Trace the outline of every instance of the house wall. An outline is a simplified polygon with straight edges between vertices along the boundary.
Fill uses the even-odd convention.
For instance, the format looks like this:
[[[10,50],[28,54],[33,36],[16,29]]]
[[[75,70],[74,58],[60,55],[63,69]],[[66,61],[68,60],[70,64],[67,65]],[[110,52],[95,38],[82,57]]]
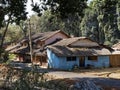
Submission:
[[[47,67],[47,61],[46,56],[34,56],[33,58],[33,62],[34,64],[42,66]]]
[[[53,42],[57,39],[64,39],[69,37],[61,33],[58,33],[54,35],[45,41],[45,45],[49,44]]]
[[[23,62],[24,60],[22,55],[16,54],[15,62],[16,61],[18,61]]]
[[[47,49],[48,60],[48,64],[49,68],[60,69],[66,70],[71,69],[76,65],[78,66],[79,65],[79,61],[78,57],[76,61],[66,61],[66,57],[59,57],[54,54],[51,50]]]
[[[92,65],[92,66],[97,68],[104,67],[109,67],[110,63],[109,65],[109,56],[98,56],[98,60],[97,61],[89,60],[88,61],[88,57],[85,57],[85,67],[89,66],[87,65]]]
[[[111,55],[110,56],[110,66],[112,67],[116,67],[120,66],[120,54],[113,54]]]
[[[76,65],[79,66],[80,62],[79,64],[79,57],[76,58],[76,61],[68,61],[67,62],[66,57],[61,57],[54,54],[51,50],[47,49],[48,61],[48,65],[50,68],[59,69],[64,69],[64,70],[68,69],[66,70],[71,69]],[[109,67],[109,56],[98,56],[98,60],[96,61],[88,60],[88,57],[85,57],[85,67],[89,66],[87,65],[92,65],[92,66],[97,68],[104,67]]]

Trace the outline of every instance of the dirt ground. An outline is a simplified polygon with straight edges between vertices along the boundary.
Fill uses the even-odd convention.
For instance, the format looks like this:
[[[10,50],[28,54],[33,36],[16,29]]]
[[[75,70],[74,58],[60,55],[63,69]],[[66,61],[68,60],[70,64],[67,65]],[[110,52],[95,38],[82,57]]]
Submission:
[[[116,79],[120,79],[120,67],[115,67],[117,68],[109,68],[95,69],[85,69],[79,70],[75,70],[76,73],[79,73],[87,75],[90,74],[88,75],[93,75],[105,78],[111,78]]]
[[[79,69],[72,71],[61,71],[55,70],[57,71],[48,72],[48,74],[54,76],[54,78],[58,79],[59,78],[84,78],[82,77],[87,78],[88,77],[95,78],[99,78],[97,77],[102,78],[107,78],[116,79],[120,80],[120,67],[116,67],[118,68],[109,68],[95,69]]]
[[[61,81],[67,81],[63,79],[69,78],[68,79],[67,83],[68,82],[72,83],[72,81],[84,79],[88,79],[93,81],[97,84],[104,88],[104,90],[120,90],[120,67],[116,67],[118,68],[109,68],[93,69],[79,69],[72,71],[60,71],[56,70],[50,71],[48,73],[50,76],[51,74],[54,80],[59,79],[63,80]],[[0,72],[6,72],[6,67],[5,69],[4,65],[0,65]],[[0,76],[1,78],[1,74]],[[2,90],[1,88],[0,90]]]
[[[56,79],[63,79],[63,81],[66,81],[66,80],[66,79],[70,79],[71,80],[67,80],[69,82],[72,83],[71,81],[72,78],[73,82],[77,80],[88,79],[86,80],[91,80],[99,86],[103,88],[105,90],[120,90],[120,67],[116,67],[118,68],[110,68],[94,69],[80,69],[72,71],[68,72],[70,71],[59,71],[49,72],[50,76],[51,75]]]

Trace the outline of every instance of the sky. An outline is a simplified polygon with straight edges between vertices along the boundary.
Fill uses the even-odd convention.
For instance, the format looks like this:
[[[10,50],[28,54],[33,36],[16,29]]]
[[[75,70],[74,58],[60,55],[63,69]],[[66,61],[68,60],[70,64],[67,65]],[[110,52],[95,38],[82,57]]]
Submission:
[[[28,0],[27,7],[26,11],[28,12],[28,16],[27,14],[28,17],[32,15],[33,14],[35,13],[30,9],[32,9],[31,4],[31,0]]]
[[[31,0],[28,0],[26,12],[27,10],[28,14],[27,16],[29,17],[34,14],[36,14],[30,9],[32,9],[31,6]],[[32,0],[36,3],[37,2],[38,4],[39,0]],[[88,0],[88,2],[92,1],[93,0]]]

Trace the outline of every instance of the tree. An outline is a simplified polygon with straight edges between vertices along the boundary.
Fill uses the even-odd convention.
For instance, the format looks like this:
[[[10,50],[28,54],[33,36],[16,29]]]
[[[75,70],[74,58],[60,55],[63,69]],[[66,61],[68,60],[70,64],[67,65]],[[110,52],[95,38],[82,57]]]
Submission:
[[[17,23],[18,25],[20,20],[25,20],[27,18],[26,14],[27,16],[27,12],[24,10],[26,10],[25,5],[26,7],[25,3],[26,5],[27,0],[0,0],[0,30],[2,27],[6,27],[5,28],[1,36],[0,49],[0,58],[1,60],[5,60],[7,58],[3,58],[7,56],[6,55],[4,51],[3,45],[7,31],[8,31],[8,28],[10,23],[14,23],[15,21],[16,25]],[[4,17],[9,17],[7,19]]]
[[[62,18],[60,18],[55,15],[51,14],[51,12],[49,11],[45,11],[43,15],[38,19],[39,21],[38,20],[39,30],[41,32],[51,31],[60,30],[64,30],[64,22],[60,19]]]
[[[65,25],[65,31],[69,33],[70,34],[72,33],[73,35],[78,36],[80,35],[80,32],[79,25],[81,21],[81,19],[84,15],[84,9],[87,8],[87,0],[70,0],[72,1],[66,0],[40,0],[41,4],[40,5],[36,3],[33,3],[33,10],[37,12],[39,14],[37,15],[42,15],[42,14],[44,10],[49,10],[53,16],[54,14],[57,20],[62,19],[62,23],[63,21]],[[52,18],[51,20],[53,20]]]
[[[62,18],[55,16],[57,15],[52,14],[49,10],[47,11],[45,11],[43,15],[40,17],[36,19],[38,20],[35,20],[35,22],[37,26],[34,27],[38,27],[35,31],[34,29],[34,33],[36,31],[40,32],[53,31],[58,30],[62,30],[69,34],[69,35],[73,35],[78,36],[79,34],[80,26],[79,28],[80,24],[80,20],[78,16],[71,17],[73,16],[69,15],[69,20],[68,18],[66,19],[60,19]],[[31,19],[32,24],[34,21],[32,16]]]
[[[18,40],[19,40],[23,37],[22,32],[22,31],[18,25],[14,25],[10,24],[8,28],[8,30],[6,34],[5,41],[3,42],[15,42],[13,43],[18,42]]]
[[[120,31],[120,0],[119,0],[117,4],[117,8],[116,12],[118,17],[117,18],[117,23],[119,31]]]
[[[119,6],[118,1],[120,0],[94,0],[90,3],[90,7],[91,11],[89,10],[90,11],[86,10],[86,12],[85,17],[83,19],[81,24],[82,26],[81,25],[82,30],[86,30],[87,33],[90,33],[86,35],[89,37],[93,36],[92,37],[96,36],[97,37],[92,39],[94,39],[100,43],[106,43],[107,41],[107,44],[111,44],[117,42],[118,40],[116,39],[120,39],[120,35],[119,37],[120,31],[118,27],[119,24],[117,23],[118,21],[117,22],[119,15],[120,14],[116,12],[119,12],[118,8]]]
[[[118,18],[117,11],[117,5],[119,0],[106,0],[102,2],[105,4],[102,6],[103,10],[104,17],[103,18],[104,23],[102,24],[104,24],[103,27],[105,27],[107,25],[108,28],[105,28],[104,31],[108,31],[108,33],[110,37],[105,37],[106,41],[109,41],[113,43],[117,42],[117,39],[120,39],[119,33],[120,34],[117,23],[117,16]]]
[[[25,5],[27,1],[28,0],[1,0],[0,3],[0,14],[1,12],[0,19],[0,28],[4,26],[5,28],[4,32],[3,33],[0,45],[0,49],[1,48],[3,47],[4,39],[6,35],[8,28],[9,24],[15,22],[16,24],[20,24],[19,23],[20,20],[24,20],[28,17],[26,17],[27,13],[25,10],[26,9],[25,6],[27,5]],[[9,19],[5,19],[5,16],[9,17],[7,18]]]
[[[66,0],[40,0],[41,4],[40,3],[41,6],[38,5],[40,4],[34,3],[33,3],[32,7],[33,5],[33,10],[37,12],[38,13],[42,13],[40,12],[48,9],[53,13],[51,14],[56,14],[62,16],[60,17],[64,18],[68,17],[69,14],[76,15],[74,14],[79,14],[79,16],[84,16],[84,10],[87,6],[87,0],[81,0],[83,1],[79,0],[70,0],[72,1]],[[43,8],[40,8],[41,7]]]

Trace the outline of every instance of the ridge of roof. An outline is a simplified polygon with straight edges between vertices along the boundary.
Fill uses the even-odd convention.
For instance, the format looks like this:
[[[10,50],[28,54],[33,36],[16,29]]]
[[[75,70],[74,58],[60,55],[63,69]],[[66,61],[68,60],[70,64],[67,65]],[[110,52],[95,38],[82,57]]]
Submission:
[[[34,41],[35,42],[39,40],[42,40],[43,41],[49,38],[57,33],[62,32],[61,30],[55,30],[57,31],[52,31],[40,33],[44,36],[41,36],[41,39],[39,36],[37,40],[36,38]]]
[[[71,37],[65,33],[61,30],[57,30],[55,31],[42,32],[35,34],[34,34],[31,36],[33,41],[35,42],[39,40],[43,40],[43,41],[49,38],[57,33],[59,33],[60,32],[64,34],[68,37]],[[29,40],[28,36],[24,38],[20,41],[21,43],[25,41]]]
[[[64,39],[52,45],[53,46],[60,45],[67,46],[79,40],[88,39],[87,37],[74,37],[70,38]]]

